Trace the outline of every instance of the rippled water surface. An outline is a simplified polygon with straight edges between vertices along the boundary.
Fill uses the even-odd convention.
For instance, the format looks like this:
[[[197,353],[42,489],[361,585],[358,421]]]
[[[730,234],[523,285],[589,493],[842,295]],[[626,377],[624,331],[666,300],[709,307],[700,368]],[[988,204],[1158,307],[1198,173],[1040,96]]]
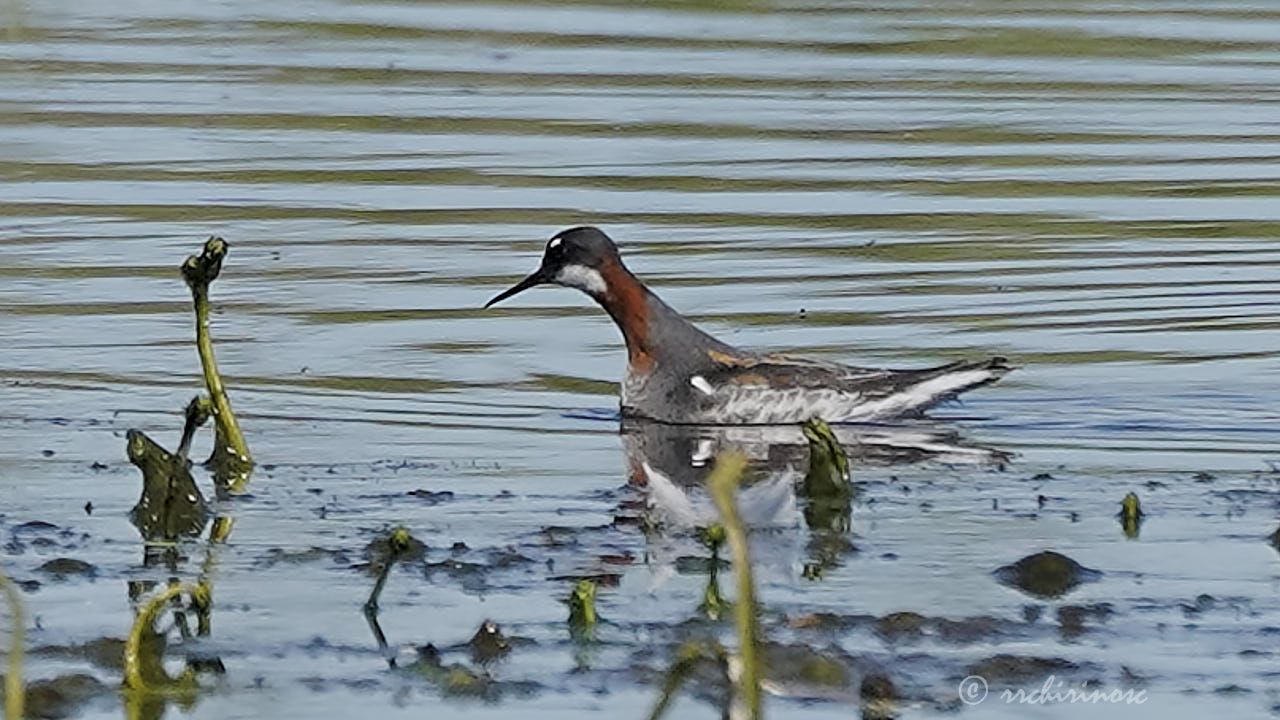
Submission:
[[[112,688],[75,712],[117,717],[119,669],[55,649],[124,635],[133,619],[126,581],[196,576],[202,568],[215,580],[214,630],[201,651],[219,655],[227,670],[191,708],[166,709],[167,717],[644,716],[676,646],[692,632],[732,639],[732,627],[695,621],[706,578],[688,559],[704,552],[690,539],[647,532],[637,522],[644,493],[633,481],[640,462],[665,453],[688,465],[663,433],[620,436],[614,417],[624,353],[612,323],[585,297],[564,288],[533,291],[486,312],[483,302],[535,267],[546,239],[563,226],[590,223],[614,236],[631,267],[677,308],[728,342],[862,364],[918,366],[1001,354],[1020,368],[1001,382],[933,413],[962,448],[996,448],[1016,455],[1005,463],[966,462],[964,457],[856,459],[852,545],[815,580],[805,578],[805,529],[778,531],[762,546],[757,571],[767,637],[776,646],[837,657],[849,677],[822,688],[778,681],[768,707],[777,716],[849,717],[866,709],[860,676],[883,673],[895,684],[904,718],[960,712],[1023,718],[994,696],[996,687],[1039,687],[1046,673],[994,680],[992,696],[977,710],[957,699],[956,683],[985,659],[1006,654],[1058,661],[1056,677],[1094,687],[1146,689],[1144,715],[1262,715],[1279,708],[1280,558],[1266,537],[1275,530],[1280,459],[1280,10],[1267,2],[965,2],[542,3],[6,1],[0,35],[0,569],[27,584],[29,677],[87,671]],[[125,456],[124,431],[140,427],[165,445],[176,443],[183,404],[200,389],[189,298],[176,267],[215,233],[231,244],[222,278],[213,287],[219,359],[259,465],[249,496],[219,509],[237,522],[225,547],[193,541],[176,571],[143,566],[142,543],[126,518],[141,486]],[[489,671],[498,684],[484,698],[453,698],[414,673],[388,669],[360,610],[371,584],[362,550],[383,528],[404,523],[430,549],[391,575],[379,615],[389,641],[399,648],[431,643],[468,663],[461,647],[485,618],[526,639]],[[1061,598],[1040,600],[999,584],[991,571],[1037,550],[1054,549],[1103,574]],[[600,613],[609,621],[595,645],[575,643],[562,604],[577,577],[601,578]],[[1034,710],[1046,717],[1132,716],[1134,707],[1050,705]],[[1125,539],[1114,514],[1131,490],[1148,516],[1137,539]],[[37,568],[60,556],[92,563],[95,577],[58,581]],[[672,709],[681,718],[719,712],[704,691],[685,695]],[[884,619],[902,611],[926,618],[922,632],[893,632]],[[979,633],[946,633],[944,621],[982,618]]]

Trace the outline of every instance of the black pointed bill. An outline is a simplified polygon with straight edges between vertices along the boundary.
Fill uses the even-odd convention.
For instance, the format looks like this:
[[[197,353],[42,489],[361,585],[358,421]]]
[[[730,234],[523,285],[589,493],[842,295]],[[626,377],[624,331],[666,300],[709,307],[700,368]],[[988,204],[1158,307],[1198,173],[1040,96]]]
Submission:
[[[503,300],[535,286],[552,282],[542,269],[539,269],[512,287],[501,293],[490,300],[483,307],[487,308]]]

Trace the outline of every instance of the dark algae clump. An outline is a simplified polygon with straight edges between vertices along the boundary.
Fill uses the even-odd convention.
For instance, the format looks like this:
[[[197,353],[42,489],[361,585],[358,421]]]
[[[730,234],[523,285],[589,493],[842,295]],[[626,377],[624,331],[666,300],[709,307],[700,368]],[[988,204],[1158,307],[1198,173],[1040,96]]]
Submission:
[[[991,683],[1018,684],[1034,681],[1051,674],[1068,672],[1079,668],[1076,663],[1060,658],[1053,658],[1008,654],[999,654],[983,659],[966,667],[966,675],[982,677]]]
[[[37,570],[51,579],[58,581],[64,581],[76,577],[92,579],[97,575],[98,570],[93,564],[74,558],[57,558],[43,563]]]
[[[203,496],[190,471],[190,463],[184,454],[190,440],[186,434],[177,454],[171,454],[141,431],[130,429],[127,433],[127,452],[129,459],[143,473],[143,485],[140,497],[130,513],[130,519],[145,540],[173,540],[182,537],[200,535],[208,519],[208,509]]]
[[[91,675],[80,673],[74,673],[59,676],[51,679],[34,681],[26,687],[25,710],[25,717],[47,720],[59,720],[77,715],[86,702],[111,691],[106,685]]]
[[[904,611],[889,614],[876,621],[875,632],[883,638],[891,642],[918,637],[922,634],[926,623],[926,618],[915,612]]]
[[[1059,597],[1069,592],[1082,583],[1096,580],[1102,576],[1101,572],[1081,565],[1065,555],[1052,551],[1044,551],[1023,558],[1012,564],[997,569],[994,574],[1001,583],[1018,589],[1037,598],[1048,599]]]
[[[474,662],[482,666],[486,666],[499,660],[511,651],[511,643],[497,623],[486,619],[481,626],[467,643]]]

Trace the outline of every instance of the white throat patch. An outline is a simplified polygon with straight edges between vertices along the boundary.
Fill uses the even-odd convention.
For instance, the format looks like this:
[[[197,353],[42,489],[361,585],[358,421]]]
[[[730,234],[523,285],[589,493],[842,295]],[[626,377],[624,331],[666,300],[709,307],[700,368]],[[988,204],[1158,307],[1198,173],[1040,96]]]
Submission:
[[[557,273],[555,281],[560,284],[582,290],[594,296],[602,296],[606,293],[607,287],[605,281],[598,271],[582,265],[566,265]]]

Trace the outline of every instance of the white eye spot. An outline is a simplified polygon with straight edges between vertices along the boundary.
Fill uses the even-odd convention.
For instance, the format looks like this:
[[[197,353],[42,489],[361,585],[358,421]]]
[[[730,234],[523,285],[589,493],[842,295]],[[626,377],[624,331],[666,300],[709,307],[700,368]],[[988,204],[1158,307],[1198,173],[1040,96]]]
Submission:
[[[548,245],[548,251],[559,247],[562,241],[561,238],[557,237],[552,239]]]
[[[706,395],[710,395],[714,394],[714,390],[710,383],[703,377],[699,375],[695,375],[690,378],[690,385],[692,386]]]
[[[595,296],[605,295],[607,288],[606,283],[598,271],[582,265],[567,265],[560,270],[556,276],[556,282],[562,285],[579,289]]]

